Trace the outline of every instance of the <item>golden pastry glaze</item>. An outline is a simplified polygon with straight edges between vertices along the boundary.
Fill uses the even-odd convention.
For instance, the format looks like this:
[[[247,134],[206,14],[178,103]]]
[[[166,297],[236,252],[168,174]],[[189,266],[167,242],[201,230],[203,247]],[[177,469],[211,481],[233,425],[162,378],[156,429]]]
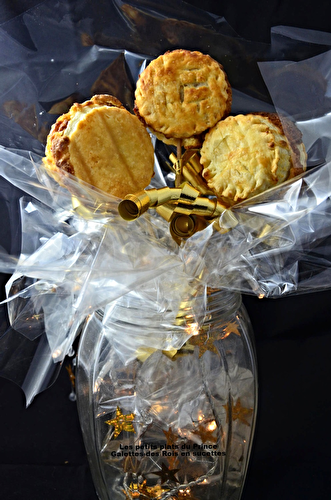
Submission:
[[[221,65],[211,57],[200,52],[178,49],[164,54],[153,60],[141,74],[138,80],[135,95],[135,112],[146,126],[169,141],[176,139],[185,139],[197,136],[214,125],[221,119],[229,114],[232,100],[232,91],[226,75]]]
[[[129,193],[144,189],[150,182],[153,175],[154,161],[154,151],[150,136],[137,117],[133,115],[124,108],[119,101],[111,96],[102,96],[98,95],[82,104],[74,104],[68,113],[60,117],[54,125],[48,137],[44,162],[45,166],[54,172],[58,179],[58,168],[71,174],[101,190],[120,198]],[[77,122],[72,128],[70,124],[77,119],[79,113]]]
[[[289,138],[284,134],[283,127],[278,115],[263,113],[231,116],[220,122],[207,133],[201,151],[201,162],[203,166],[203,176],[206,180],[209,187],[219,198],[229,205],[234,204],[251,197],[283,182],[287,179],[302,172],[305,167],[306,156],[301,139],[301,134],[294,124],[287,124],[291,134]]]

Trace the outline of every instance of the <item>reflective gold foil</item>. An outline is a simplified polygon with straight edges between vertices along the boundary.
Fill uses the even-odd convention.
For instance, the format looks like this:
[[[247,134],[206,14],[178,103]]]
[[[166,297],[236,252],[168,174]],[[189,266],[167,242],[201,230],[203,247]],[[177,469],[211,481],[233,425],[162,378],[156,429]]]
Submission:
[[[173,204],[175,212],[189,215],[192,214],[206,216],[213,218],[220,216],[227,208],[215,198],[211,199],[200,196],[200,192],[189,184],[185,182],[181,188],[172,188],[166,187],[158,189],[149,189],[136,194],[129,194],[119,203],[118,210],[122,218],[126,220],[134,220],[145,212],[150,208],[152,208],[169,203]]]
[[[179,244],[182,240],[190,237],[198,231],[202,230],[227,211],[227,207],[213,196],[206,184],[201,174],[203,168],[200,162],[198,153],[194,150],[187,151],[180,157],[180,145],[177,149],[177,156],[172,153],[170,157],[172,168],[176,175],[175,184],[173,188],[168,187],[148,189],[134,194],[127,195],[118,205],[118,211],[121,217],[128,221],[135,220],[149,209],[154,208],[169,224],[170,232],[174,240]],[[235,221],[231,220],[232,216],[225,218],[230,221],[230,226],[235,225]]]
[[[181,171],[183,179],[188,182],[194,187],[198,189],[202,195],[210,195],[214,194],[210,191],[201,174],[203,168],[199,160],[198,152],[192,151],[186,151],[181,159],[182,165]],[[175,155],[172,153],[169,157],[174,167],[173,170],[176,174],[176,165],[178,161]]]
[[[109,425],[114,427],[114,439],[115,439],[120,435],[122,431],[131,432],[135,433],[135,430],[133,426],[133,422],[135,417],[134,413],[127,414],[123,414],[121,409],[118,406],[116,410],[116,414],[115,418],[106,421],[105,423]]]
[[[166,204],[164,203],[181,201],[184,203],[190,204],[194,202],[201,192],[191,186],[186,182],[181,188],[174,188],[166,187],[158,189],[153,189],[145,190],[136,194],[129,194],[119,203],[118,210],[122,218],[126,220],[133,220],[135,219],[144,213],[150,208],[154,208],[160,205]]]

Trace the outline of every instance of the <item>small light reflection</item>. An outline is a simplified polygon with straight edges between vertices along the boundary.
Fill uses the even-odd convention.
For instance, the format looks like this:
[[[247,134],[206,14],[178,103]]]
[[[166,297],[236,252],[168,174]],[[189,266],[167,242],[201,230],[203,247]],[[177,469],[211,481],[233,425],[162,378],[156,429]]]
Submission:
[[[187,325],[186,330],[187,334],[191,336],[195,336],[199,334],[200,332],[199,325],[197,323],[194,323]]]
[[[40,314],[33,314],[32,317],[33,320],[40,321],[38,320],[42,317],[41,316]],[[26,318],[27,322],[30,318],[28,317]]]
[[[213,431],[217,428],[217,424],[215,420],[211,421],[207,426],[207,429],[212,432]]]
[[[152,405],[151,411],[152,410],[154,414],[158,414],[165,410],[165,406],[164,406],[158,404],[154,404],[156,405]]]
[[[190,495],[191,491],[192,490],[188,487],[186,488],[180,488],[179,490],[179,494],[181,497],[185,497]]]

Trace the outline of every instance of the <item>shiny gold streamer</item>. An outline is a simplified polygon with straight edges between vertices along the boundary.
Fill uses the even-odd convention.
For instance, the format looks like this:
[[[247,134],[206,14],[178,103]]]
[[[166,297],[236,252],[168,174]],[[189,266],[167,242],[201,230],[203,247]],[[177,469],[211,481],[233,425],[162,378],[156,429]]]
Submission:
[[[169,157],[171,161],[170,167],[176,175],[174,188],[166,187],[155,189],[147,189],[140,192],[127,195],[118,205],[118,212],[124,220],[131,221],[136,219],[150,209],[155,209],[159,215],[169,222],[170,232],[174,240],[179,244],[197,232],[202,230],[227,211],[227,207],[220,202],[210,191],[201,174],[202,168],[197,151],[187,151],[181,156],[181,144],[177,146],[177,157],[173,152]]]

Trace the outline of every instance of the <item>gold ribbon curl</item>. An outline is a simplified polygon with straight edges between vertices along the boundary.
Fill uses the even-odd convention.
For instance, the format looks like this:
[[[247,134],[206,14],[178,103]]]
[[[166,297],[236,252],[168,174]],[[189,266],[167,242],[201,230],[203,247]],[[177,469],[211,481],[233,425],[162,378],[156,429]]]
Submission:
[[[157,189],[147,189],[135,194],[129,194],[119,203],[118,212],[123,219],[129,221],[135,220],[149,209],[154,208],[169,224],[171,235],[178,242],[191,236],[196,232],[203,229],[222,214],[227,208],[211,193],[201,175],[202,169],[197,152],[187,151],[182,157],[178,158],[172,153],[169,157],[172,163],[172,169],[176,175],[175,188],[165,187]],[[178,186],[178,176],[184,181]]]

